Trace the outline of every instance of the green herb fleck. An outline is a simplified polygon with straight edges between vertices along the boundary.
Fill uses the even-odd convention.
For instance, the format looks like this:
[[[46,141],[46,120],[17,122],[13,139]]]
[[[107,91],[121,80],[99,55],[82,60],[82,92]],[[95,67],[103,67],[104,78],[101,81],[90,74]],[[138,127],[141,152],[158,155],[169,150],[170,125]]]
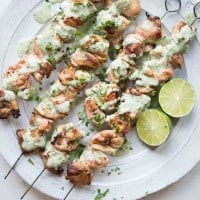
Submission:
[[[64,190],[64,186],[63,186],[59,189]]]
[[[132,145],[130,140],[126,137],[122,146],[118,149],[114,155],[115,156],[121,156],[126,154],[129,153],[130,150],[132,150],[132,146],[130,145]]]
[[[47,60],[51,63],[54,64],[56,63],[56,60],[54,56],[52,55],[50,55]]]
[[[39,87],[40,92],[43,88],[41,87]]]
[[[85,145],[81,144],[80,144],[78,148],[70,153],[70,156],[71,160],[78,160],[80,156],[83,152],[85,148]]]
[[[111,172],[108,172],[107,175],[110,176],[111,174]]]
[[[28,162],[33,165],[34,165],[34,163],[31,158],[28,158]]]
[[[86,114],[84,110],[78,112],[78,117],[79,121],[81,121],[83,123],[87,126],[89,125],[89,121]]]
[[[52,85],[56,82],[54,81],[52,81],[51,80],[50,85]]]
[[[96,194],[95,200],[103,200],[104,196],[105,198],[106,196],[109,191],[109,190],[108,188],[105,192],[101,192],[101,191],[99,188],[97,191],[97,196]]]
[[[45,46],[47,47],[45,47],[47,51],[53,50],[52,49],[52,44],[50,42]]]

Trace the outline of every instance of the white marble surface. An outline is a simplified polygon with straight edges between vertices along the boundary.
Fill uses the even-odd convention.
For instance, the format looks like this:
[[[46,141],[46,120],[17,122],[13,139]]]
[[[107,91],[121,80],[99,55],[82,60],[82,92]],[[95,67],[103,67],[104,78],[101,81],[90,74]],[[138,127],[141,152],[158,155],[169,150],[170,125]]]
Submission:
[[[199,163],[188,174],[176,183],[173,184],[159,192],[149,195],[146,197],[142,199],[145,200],[174,200],[172,199],[181,200],[189,200],[187,199],[195,200],[199,200],[200,198],[200,191],[199,187],[200,183],[200,163]],[[22,179],[13,171],[7,180],[3,180],[5,175],[9,169],[9,167],[1,155],[0,156],[0,199],[12,200],[16,200],[20,199],[21,196],[28,186],[26,183],[24,183]],[[33,189],[27,194],[28,195],[24,198],[27,200],[54,200],[40,193]],[[0,0],[0,15],[1,15],[12,0]]]

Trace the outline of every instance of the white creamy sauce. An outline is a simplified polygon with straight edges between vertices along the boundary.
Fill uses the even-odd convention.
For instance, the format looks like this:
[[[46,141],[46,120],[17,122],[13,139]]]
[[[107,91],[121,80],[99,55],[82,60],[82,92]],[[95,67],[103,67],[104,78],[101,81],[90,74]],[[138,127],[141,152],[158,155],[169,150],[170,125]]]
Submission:
[[[128,63],[123,60],[123,58],[118,58],[116,59],[110,63],[110,65],[107,70],[106,73],[107,74],[114,73],[116,78],[115,83],[118,83],[119,81],[127,79],[128,75],[128,71],[129,67],[130,67]]]
[[[23,149],[28,150],[26,151],[30,151],[33,150],[37,148],[41,148],[45,147],[46,142],[45,137],[33,137],[31,134],[30,130],[28,130],[23,136],[23,140],[22,145]]]
[[[136,115],[150,105],[151,101],[151,99],[150,97],[146,95],[142,95],[138,96],[130,94],[123,93],[122,97],[121,98],[121,102],[118,109],[118,112],[121,114],[130,112],[131,114]]]
[[[27,39],[23,39],[18,42],[17,47],[17,53],[19,57],[23,57],[25,55],[32,53],[33,49],[34,42],[34,38],[25,38]]]
[[[65,1],[61,4],[61,8],[64,12],[65,16],[65,18],[71,18],[71,17],[76,19],[80,19],[82,21],[86,20],[89,16],[95,12],[96,12],[96,9],[94,5],[89,1],[83,2],[85,3],[80,3],[78,2],[72,3]]]
[[[108,50],[109,46],[109,42],[106,40],[104,40],[98,41],[92,44],[90,43],[92,35],[86,35],[81,41],[80,39],[80,44],[83,48],[87,49],[92,52],[94,53],[101,52],[106,52]],[[87,45],[88,42],[91,45]]]
[[[116,7],[119,11],[121,13],[125,11],[127,9],[128,9],[131,4],[132,1],[130,0],[119,0],[114,3]]]
[[[72,128],[74,128],[76,126],[72,123],[68,123],[66,124],[60,125],[56,127],[55,131],[53,133],[51,139],[52,137],[51,141],[54,141],[54,138],[59,134],[64,131],[65,132],[71,129]]]
[[[111,101],[105,101],[104,98],[105,97],[112,92],[117,91],[119,91],[119,89],[116,84],[108,84],[104,82],[103,82],[99,84],[96,84],[92,87],[91,88],[86,90],[86,95],[91,97],[94,98],[94,99],[99,107],[103,110],[112,110],[115,106],[118,100],[119,99],[115,99]]]
[[[52,24],[52,28],[57,35],[65,42],[69,42],[74,40],[76,33],[76,28],[69,26],[64,24],[62,20],[62,23],[61,21],[58,23],[59,22]]]
[[[53,32],[50,29],[43,32],[43,33],[39,35],[36,41],[38,46],[42,49],[43,52],[48,54],[51,50],[51,52],[55,52],[61,49],[63,46],[62,42],[56,37],[55,36]]]
[[[47,23],[51,18],[51,4],[47,3],[44,3],[42,6],[34,10],[33,16],[35,21],[38,23],[43,24]]]
[[[100,161],[99,162],[104,158],[106,157],[107,158],[106,154],[103,153],[103,152],[95,150],[87,149],[86,150],[85,149],[80,157],[80,161],[91,161],[89,160],[94,161],[92,160],[96,161]]]
[[[92,74],[81,70],[77,70],[75,75],[76,77],[77,78],[69,82],[69,85],[76,87],[78,87],[82,86],[82,85],[87,83],[91,81],[92,81],[93,77],[93,76]]]
[[[129,34],[131,35],[127,35],[124,40],[123,42],[123,46],[125,47],[131,44],[135,44],[140,43],[142,42],[134,35],[136,34]]]
[[[16,99],[16,97],[14,93],[14,92],[8,90],[4,90],[4,94],[5,93],[3,97],[0,97],[0,101],[1,100],[11,101]]]
[[[94,44],[88,47],[88,51],[89,50],[94,53],[99,52],[106,52],[107,51],[109,47],[109,43],[108,42],[104,42],[100,41],[102,42],[97,42]]]
[[[52,86],[51,84],[50,90],[50,94],[53,96],[60,94],[61,92],[66,90],[67,87],[61,83],[59,79],[57,80],[56,81]]]
[[[26,89],[22,90],[17,93],[18,96],[25,100],[27,100],[34,97],[36,94],[37,96],[37,89],[34,87],[33,87]]]
[[[69,156],[66,152],[62,152],[57,150],[49,141],[46,145],[45,149],[45,153],[47,153],[48,157],[47,162],[47,166],[50,168],[58,169],[58,167],[59,167],[66,162]]]
[[[41,60],[35,55],[29,55],[26,61],[27,68],[31,71],[29,72],[35,72],[40,70],[41,62]]]
[[[145,87],[152,86],[156,86],[160,83],[159,82],[156,78],[152,77],[149,77],[143,74],[143,72],[137,69],[136,69],[133,74],[129,77],[132,80],[136,80],[136,84],[139,86],[143,86]]]
[[[150,30],[154,29],[154,23],[149,20],[145,20],[141,25],[141,28],[145,30]]]
[[[62,113],[66,113],[69,112],[70,108],[70,102],[66,101],[60,104],[56,104],[55,106],[58,111],[58,112]]]
[[[121,15],[119,13],[115,6],[114,5],[110,7],[109,8],[108,10],[104,10],[100,11],[97,17],[96,23],[96,27],[100,29],[108,27],[120,28],[119,27],[123,26],[123,24],[127,22],[127,19]]]
[[[196,18],[193,12],[187,12],[185,15],[184,19],[187,24],[190,25],[194,22],[195,18]]]
[[[37,105],[36,109],[42,109],[40,110],[46,109],[50,111],[53,115],[56,115],[57,114],[57,110],[53,103],[49,98],[45,98],[44,100]]]

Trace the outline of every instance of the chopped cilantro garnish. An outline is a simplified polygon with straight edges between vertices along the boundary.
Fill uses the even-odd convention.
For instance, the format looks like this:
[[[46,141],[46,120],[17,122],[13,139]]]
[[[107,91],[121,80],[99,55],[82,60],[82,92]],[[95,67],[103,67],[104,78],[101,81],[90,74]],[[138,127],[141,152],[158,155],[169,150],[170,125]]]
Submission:
[[[83,123],[87,126],[89,125],[89,121],[86,114],[84,110],[78,112],[78,117],[79,121],[81,121]]]
[[[70,157],[72,160],[76,160],[79,159],[80,155],[81,155],[85,148],[85,145],[81,144],[80,144],[78,148],[70,153]]]
[[[95,200],[103,200],[104,196],[105,198],[106,196],[109,191],[109,190],[108,188],[105,192],[101,192],[101,191],[99,188],[97,191],[97,196],[96,194]]]
[[[49,42],[46,46],[46,50],[48,51],[52,50],[52,44]]]
[[[54,56],[52,55],[50,55],[47,60],[51,63],[54,64],[56,63],[56,60]]]
[[[34,163],[31,158],[28,158],[28,162],[33,165],[34,165]]]

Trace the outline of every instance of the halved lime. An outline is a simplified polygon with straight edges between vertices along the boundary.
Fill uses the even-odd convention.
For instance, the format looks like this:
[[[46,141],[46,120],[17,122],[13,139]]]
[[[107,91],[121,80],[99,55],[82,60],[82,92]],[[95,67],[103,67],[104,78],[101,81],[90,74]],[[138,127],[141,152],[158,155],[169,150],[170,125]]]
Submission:
[[[176,78],[163,85],[159,93],[159,102],[161,107],[164,112],[173,117],[181,117],[186,115],[190,113],[195,103],[195,91],[192,85],[186,81],[182,79],[178,78]]]
[[[165,142],[169,135],[172,127],[170,118],[167,115],[160,111],[155,109],[147,109],[142,113],[140,114],[138,118],[136,123],[136,127],[137,133],[140,139],[145,143],[151,146],[158,146]]]

